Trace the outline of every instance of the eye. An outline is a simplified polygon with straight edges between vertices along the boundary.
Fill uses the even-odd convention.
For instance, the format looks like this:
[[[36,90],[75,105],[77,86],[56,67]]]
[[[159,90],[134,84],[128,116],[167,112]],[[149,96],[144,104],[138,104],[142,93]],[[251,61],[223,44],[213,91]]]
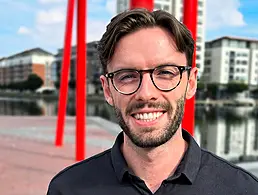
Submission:
[[[124,74],[123,76],[119,77],[119,80],[124,81],[122,80],[127,80],[136,78],[137,77],[133,74]]]
[[[137,81],[139,78],[139,74],[137,72],[131,71],[124,71],[117,73],[114,78],[115,78],[116,82],[121,82],[125,83],[126,82],[130,82]]]
[[[160,70],[156,73],[159,75],[173,75],[175,74],[171,71],[167,70]]]

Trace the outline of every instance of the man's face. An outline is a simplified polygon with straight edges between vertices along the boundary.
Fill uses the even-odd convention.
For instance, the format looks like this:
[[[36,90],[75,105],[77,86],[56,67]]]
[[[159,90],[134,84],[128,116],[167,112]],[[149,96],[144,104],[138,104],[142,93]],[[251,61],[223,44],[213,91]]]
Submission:
[[[190,98],[194,95],[196,88],[196,79],[197,69],[192,69],[189,82],[187,72],[184,72],[179,86],[173,90],[168,92],[164,92],[158,89],[154,86],[149,73],[143,73],[142,83],[140,87],[134,94],[128,95],[124,95],[115,90],[110,81],[108,83],[106,78],[102,75],[101,80],[104,91],[105,98],[110,105],[114,106],[120,125],[124,132],[136,146],[144,148],[150,148],[159,146],[171,139],[180,126],[183,114],[185,98]],[[168,32],[160,28],[156,27],[139,30],[122,38],[118,43],[115,51],[108,68],[108,72],[113,72],[122,69],[132,69],[143,70],[152,69],[161,65],[168,64],[172,64],[180,66],[186,66],[187,62],[185,54],[178,52],[174,41]]]

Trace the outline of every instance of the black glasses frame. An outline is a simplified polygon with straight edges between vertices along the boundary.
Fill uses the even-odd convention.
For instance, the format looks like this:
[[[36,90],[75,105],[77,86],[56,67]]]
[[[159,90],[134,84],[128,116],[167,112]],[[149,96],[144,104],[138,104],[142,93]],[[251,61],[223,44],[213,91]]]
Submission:
[[[142,70],[132,69],[122,69],[112,72],[105,74],[105,77],[110,79],[115,90],[122,94],[126,95],[130,95],[136,92],[140,87],[142,83],[143,73],[143,72],[150,73],[150,75],[153,85],[158,89],[164,92],[168,92],[173,90],[180,84],[182,77],[182,75],[184,71],[188,71],[188,79],[190,74],[189,74],[192,67],[190,66],[185,66],[171,65],[167,64],[169,65],[162,65],[157,67],[153,69]],[[174,87],[173,88],[164,90],[165,89],[160,89],[155,83],[153,79],[153,72],[158,69],[164,67],[168,67],[166,66],[170,66],[178,68],[178,69],[180,73],[180,79],[177,85]],[[118,73],[122,71],[128,71],[133,71],[137,72],[140,76],[140,81],[138,87],[134,91],[129,93],[125,93],[116,88],[115,84],[114,83],[113,79],[116,73]]]

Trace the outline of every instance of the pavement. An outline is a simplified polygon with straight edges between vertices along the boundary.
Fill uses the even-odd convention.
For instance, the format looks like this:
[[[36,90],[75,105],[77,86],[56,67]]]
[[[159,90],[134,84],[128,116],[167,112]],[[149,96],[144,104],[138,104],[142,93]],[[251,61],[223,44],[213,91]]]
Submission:
[[[74,118],[68,117],[66,119],[65,131],[63,147],[54,147],[55,135],[56,117],[0,117],[0,195],[42,195],[46,194],[48,184],[52,177],[65,167],[75,163],[75,146],[74,142],[75,138],[75,122]],[[87,136],[86,145],[86,158],[109,148],[113,145],[116,135],[120,132],[120,128],[115,124],[98,117],[87,117],[87,125],[86,130]]]
[[[64,143],[62,147],[55,147],[54,143],[55,137],[56,117],[25,117],[1,116],[0,121],[0,195],[45,195],[47,190],[48,185],[53,176],[57,174],[59,171],[68,166],[75,163],[75,119],[72,117],[66,117]],[[121,130],[118,125],[99,117],[91,117],[87,116],[87,122],[86,133],[87,137],[86,144],[86,158],[105,150],[111,147],[113,144],[117,135]],[[239,165],[258,176],[258,162],[254,163],[243,163]]]

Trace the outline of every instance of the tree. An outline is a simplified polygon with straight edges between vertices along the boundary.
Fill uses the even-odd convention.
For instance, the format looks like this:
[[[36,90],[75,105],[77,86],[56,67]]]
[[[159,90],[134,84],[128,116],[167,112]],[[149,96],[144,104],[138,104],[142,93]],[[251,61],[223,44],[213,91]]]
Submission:
[[[34,91],[42,86],[44,82],[43,81],[37,74],[30,74],[27,80],[26,82],[25,80],[25,85],[28,90],[33,91]]]
[[[73,79],[69,81],[69,88],[71,89],[75,89],[76,87],[76,81]]]
[[[235,83],[231,82],[233,83],[228,83],[227,86],[227,92],[230,94],[240,93],[248,89],[248,85],[243,83]]]
[[[208,95],[211,99],[212,98],[216,99],[219,88],[219,84],[215,83],[211,83],[207,85]]]
[[[60,83],[61,82],[57,81],[55,82],[54,83],[54,84],[57,90],[58,89],[60,88]]]

